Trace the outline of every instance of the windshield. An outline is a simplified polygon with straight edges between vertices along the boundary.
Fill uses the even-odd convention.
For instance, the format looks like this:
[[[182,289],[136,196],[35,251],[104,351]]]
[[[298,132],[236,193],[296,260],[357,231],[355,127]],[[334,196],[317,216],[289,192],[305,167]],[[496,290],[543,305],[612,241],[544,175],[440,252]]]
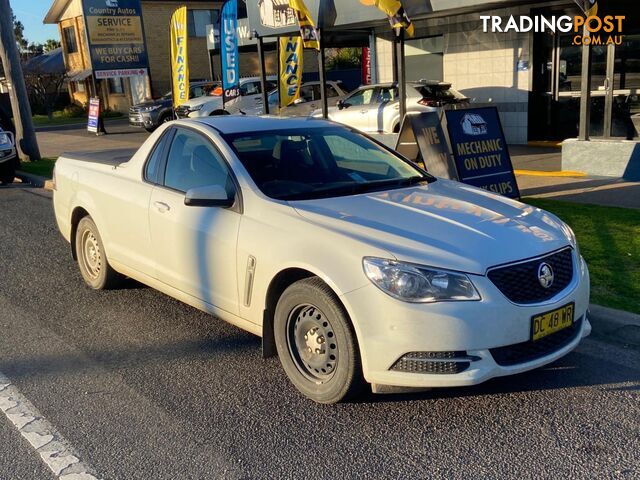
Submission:
[[[304,200],[340,196],[398,188],[422,182],[435,180],[416,167],[362,135],[341,127],[334,127],[246,133],[225,136],[254,181],[263,193],[272,198],[284,200]]]

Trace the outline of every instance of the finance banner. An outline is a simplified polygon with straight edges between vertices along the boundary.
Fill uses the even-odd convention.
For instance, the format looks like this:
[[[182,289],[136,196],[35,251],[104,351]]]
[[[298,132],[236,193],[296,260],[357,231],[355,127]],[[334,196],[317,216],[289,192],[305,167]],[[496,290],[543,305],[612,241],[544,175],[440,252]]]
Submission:
[[[92,67],[94,71],[129,71],[133,75],[137,75],[140,70],[148,68],[148,59],[143,27],[140,0],[82,0],[83,11],[87,33],[88,45]],[[104,74],[99,78],[112,78]]]
[[[240,75],[239,68],[239,57],[237,28],[238,24],[237,15],[237,0],[227,0],[222,9],[221,16],[221,55],[223,86],[223,100],[225,103],[239,97],[239,79]]]
[[[492,192],[512,198],[519,198],[520,195],[507,145],[498,113],[495,107],[480,108],[446,111],[447,127],[457,169],[459,180],[464,183],[482,188]]]
[[[89,101],[88,118],[87,130],[90,132],[96,133],[98,132],[100,109],[100,102],[99,98],[95,97],[91,97]]]
[[[280,106],[285,107],[291,105],[294,101],[300,97],[300,87],[302,82],[303,60],[303,42],[301,36],[289,36],[279,38],[279,88]]]
[[[187,8],[184,6],[177,9],[173,14],[170,21],[170,36],[171,46],[170,50],[171,58],[172,85],[173,105],[174,108],[189,100],[189,69],[188,64],[187,41],[188,37],[187,30]]]

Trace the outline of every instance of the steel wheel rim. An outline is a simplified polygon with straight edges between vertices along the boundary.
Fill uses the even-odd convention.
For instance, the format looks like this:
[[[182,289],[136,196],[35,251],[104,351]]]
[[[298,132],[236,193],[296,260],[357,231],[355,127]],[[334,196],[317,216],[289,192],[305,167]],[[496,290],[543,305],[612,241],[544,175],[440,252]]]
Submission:
[[[86,272],[92,279],[96,279],[100,274],[102,267],[102,261],[100,247],[97,238],[91,230],[85,230],[82,235],[81,243],[82,247],[82,257]]]
[[[338,349],[334,330],[329,320],[323,312],[315,306],[310,304],[301,304],[292,309],[287,320],[287,342],[290,355],[296,367],[306,378],[315,383],[324,383],[331,379],[335,373],[338,360]]]

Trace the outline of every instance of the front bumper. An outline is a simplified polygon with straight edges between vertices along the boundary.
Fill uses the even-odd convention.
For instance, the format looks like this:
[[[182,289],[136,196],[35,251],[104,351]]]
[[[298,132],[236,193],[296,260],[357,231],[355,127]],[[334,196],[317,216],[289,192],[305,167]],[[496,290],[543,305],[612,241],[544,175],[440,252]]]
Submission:
[[[491,378],[519,373],[539,367],[559,359],[577,347],[581,339],[589,335],[591,328],[587,315],[589,300],[589,272],[583,260],[579,259],[574,265],[575,282],[552,301],[534,305],[517,305],[510,302],[487,277],[470,275],[483,300],[474,302],[444,302],[432,304],[412,304],[396,300],[385,294],[372,284],[343,295],[342,299],[353,320],[361,352],[364,377],[371,384],[418,388],[464,386],[478,384]],[[535,316],[575,302],[574,321],[580,322],[574,335],[560,346],[531,361],[509,365],[499,364],[491,353],[491,349],[530,342],[531,318]],[[472,359],[468,368],[458,373],[417,373],[393,370],[393,366],[402,357],[411,352],[461,352]]]
[[[149,112],[129,112],[129,124],[132,126],[144,128],[150,128],[158,125],[159,117],[159,112],[155,111]]]
[[[15,159],[16,155],[16,151],[15,148],[11,148],[7,149],[1,149],[0,152],[0,163],[4,163],[9,161]]]

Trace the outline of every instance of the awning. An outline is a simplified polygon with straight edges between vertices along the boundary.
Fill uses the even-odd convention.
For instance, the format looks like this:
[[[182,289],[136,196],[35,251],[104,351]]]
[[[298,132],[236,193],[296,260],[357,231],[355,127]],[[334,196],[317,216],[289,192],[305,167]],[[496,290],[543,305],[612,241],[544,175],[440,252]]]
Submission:
[[[85,70],[71,74],[68,76],[67,81],[70,82],[76,82],[81,81],[87,78],[92,75],[92,70],[90,69],[85,69]]]

